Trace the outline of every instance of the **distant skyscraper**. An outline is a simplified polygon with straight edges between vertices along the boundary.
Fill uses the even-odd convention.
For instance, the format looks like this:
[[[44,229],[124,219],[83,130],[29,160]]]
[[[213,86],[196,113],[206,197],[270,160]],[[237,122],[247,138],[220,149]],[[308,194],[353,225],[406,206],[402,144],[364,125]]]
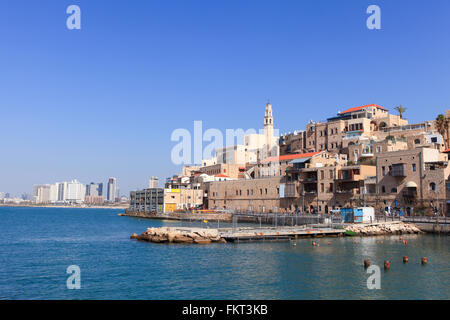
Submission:
[[[109,179],[107,189],[107,201],[110,202],[115,202],[115,201],[117,190],[116,178],[112,177],[110,178]]]
[[[151,176],[153,177],[150,177],[149,182],[149,188],[158,188],[159,186],[159,178],[155,176]]]
[[[63,182],[61,183],[57,183],[58,187],[58,201],[62,201],[61,202],[65,201],[67,197],[66,198],[67,186],[67,182]]]
[[[32,200],[32,196],[28,193],[24,193],[21,195],[21,199],[27,201]]]
[[[86,192],[86,186],[75,179],[70,182],[67,183],[67,192],[65,192],[66,196],[66,201],[80,203],[84,201]]]
[[[96,183],[92,182],[88,185],[86,185],[86,195],[91,196],[96,196],[94,197],[101,196],[102,196],[103,187],[103,183]]]

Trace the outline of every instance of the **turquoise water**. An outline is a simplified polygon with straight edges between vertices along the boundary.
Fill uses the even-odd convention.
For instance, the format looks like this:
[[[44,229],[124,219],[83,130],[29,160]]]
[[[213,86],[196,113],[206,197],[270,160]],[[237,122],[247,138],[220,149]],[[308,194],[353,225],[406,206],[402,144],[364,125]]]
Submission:
[[[116,216],[121,210],[94,209],[29,208],[0,208],[0,299],[450,299],[450,238],[446,236],[405,236],[409,245],[402,245],[398,236],[384,237],[358,238],[341,238],[317,239],[321,247],[311,247],[311,240],[298,240],[296,248],[287,243],[263,243],[195,245],[168,245],[133,241],[128,238],[132,232],[140,233],[150,226],[175,225],[175,223]],[[381,290],[367,290],[366,282],[368,277],[362,265],[364,258],[370,258],[372,263],[381,266]],[[78,265],[81,270],[81,290],[68,290],[66,286],[66,268],[70,265]],[[387,273],[383,269],[383,260],[391,260],[391,268]],[[422,266],[419,259],[425,255],[429,261],[428,265]],[[409,255],[409,264],[404,265],[401,258]]]

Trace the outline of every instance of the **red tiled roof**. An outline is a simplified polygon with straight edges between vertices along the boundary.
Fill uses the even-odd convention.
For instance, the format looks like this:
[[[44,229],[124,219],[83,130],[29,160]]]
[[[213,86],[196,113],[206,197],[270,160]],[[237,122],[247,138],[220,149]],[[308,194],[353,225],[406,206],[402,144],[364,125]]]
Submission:
[[[320,153],[322,152],[320,151],[318,152],[312,152],[308,153],[294,154],[288,155],[278,156],[267,158],[262,161],[262,163],[272,162],[279,161],[283,161],[296,159],[300,158],[311,157]]]
[[[222,174],[218,174],[214,176],[216,177],[220,177],[229,178],[229,176]]]
[[[371,107],[375,107],[386,111],[388,110],[376,104],[367,104],[369,105],[358,106],[360,107],[355,107],[351,108],[339,113],[339,114],[343,114],[353,112],[358,111],[364,108]]]
[[[447,149],[442,152],[444,153],[449,153],[450,151],[450,149]]]

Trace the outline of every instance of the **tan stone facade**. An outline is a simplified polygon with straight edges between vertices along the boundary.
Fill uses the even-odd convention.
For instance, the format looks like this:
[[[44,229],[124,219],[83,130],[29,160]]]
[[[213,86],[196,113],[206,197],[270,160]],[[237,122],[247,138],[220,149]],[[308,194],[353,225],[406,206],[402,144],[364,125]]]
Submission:
[[[346,155],[342,155],[326,151],[321,152],[305,153],[301,154],[287,155],[277,157],[273,157],[261,162],[256,165],[255,170],[256,172],[255,177],[260,178],[266,177],[283,176],[285,175],[290,163],[291,162],[297,159],[303,159],[305,162],[305,166],[310,167],[319,167],[346,163],[347,159]]]
[[[222,174],[230,177],[231,178],[239,179],[244,177],[245,167],[245,165],[239,164],[214,164],[216,165],[212,165],[200,168],[199,171],[208,175],[214,176],[220,174]]]
[[[436,207],[437,202],[441,214],[448,211],[446,203],[447,199],[446,181],[448,180],[450,173],[447,155],[440,153],[437,149],[423,148],[416,149],[384,153],[378,155],[377,160],[376,189],[377,194],[368,196],[367,201],[382,213],[387,207],[396,208],[402,208],[409,214],[419,211],[429,214],[432,213],[432,207]]]
[[[205,190],[208,196],[208,209],[231,209],[237,212],[253,211],[256,212],[280,212],[280,185],[283,177],[268,178],[245,180],[218,182],[212,182],[208,184]]]
[[[333,166],[317,168],[304,168],[296,170],[290,170],[287,179],[285,197],[283,204],[290,211],[297,211],[298,208],[303,208],[305,212],[310,212],[329,213],[331,209],[355,205],[362,199],[364,181],[367,177],[376,175],[376,170],[375,166],[359,165],[353,166]]]

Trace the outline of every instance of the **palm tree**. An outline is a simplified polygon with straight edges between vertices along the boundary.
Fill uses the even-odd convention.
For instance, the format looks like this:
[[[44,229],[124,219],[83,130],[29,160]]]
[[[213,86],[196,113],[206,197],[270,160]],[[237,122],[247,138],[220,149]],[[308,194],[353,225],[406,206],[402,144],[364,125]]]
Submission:
[[[402,117],[403,119],[403,114],[406,112],[407,108],[406,108],[401,105],[398,106],[394,108],[399,114],[401,119]]]
[[[435,122],[435,128],[438,132],[444,139],[444,143],[446,150],[448,146],[447,139],[448,141],[448,134],[449,122],[447,118],[442,114],[439,114],[436,119]]]

